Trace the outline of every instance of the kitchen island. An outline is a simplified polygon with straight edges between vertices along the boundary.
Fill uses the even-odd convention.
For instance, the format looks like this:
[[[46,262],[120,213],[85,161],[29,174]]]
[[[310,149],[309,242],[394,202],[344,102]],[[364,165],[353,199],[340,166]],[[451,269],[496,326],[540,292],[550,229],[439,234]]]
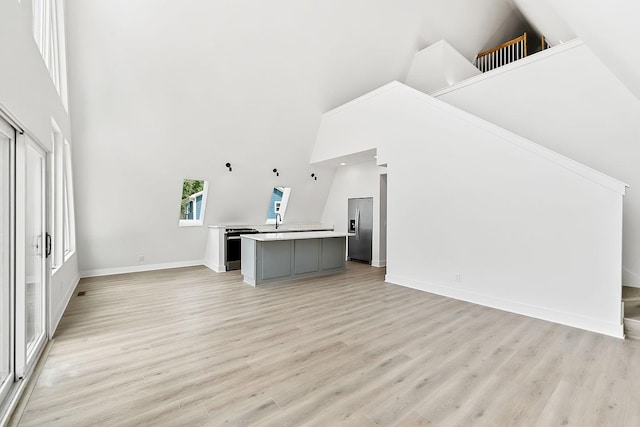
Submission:
[[[241,235],[241,248],[242,264],[241,271],[244,282],[254,286],[259,285],[337,273],[345,271],[346,266],[345,262],[346,234],[332,231],[317,231],[315,232],[291,232]]]
[[[251,229],[259,233],[290,232],[329,231],[334,229],[333,225],[329,225],[316,223],[298,224],[293,224],[282,224],[276,229],[274,224],[242,225],[212,225],[208,226],[208,235],[204,265],[214,271],[219,273],[231,270],[227,267],[228,261],[233,261],[240,265],[240,244],[236,247],[234,242],[231,252],[227,246],[228,243],[227,234],[230,230],[245,229]]]

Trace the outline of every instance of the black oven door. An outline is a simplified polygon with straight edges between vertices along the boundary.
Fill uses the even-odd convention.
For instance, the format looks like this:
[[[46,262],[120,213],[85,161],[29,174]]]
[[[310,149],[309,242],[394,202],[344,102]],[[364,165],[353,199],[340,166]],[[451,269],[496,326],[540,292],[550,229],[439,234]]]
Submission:
[[[241,268],[241,238],[238,234],[237,236],[227,236],[226,243],[226,264],[225,266],[227,271],[233,270],[237,270]]]

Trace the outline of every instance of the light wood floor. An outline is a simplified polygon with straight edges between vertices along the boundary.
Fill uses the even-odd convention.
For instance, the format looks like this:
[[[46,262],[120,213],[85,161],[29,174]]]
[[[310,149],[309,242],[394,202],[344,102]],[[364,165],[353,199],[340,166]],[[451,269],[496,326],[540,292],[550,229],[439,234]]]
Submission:
[[[350,263],[345,274],[259,288],[242,284],[239,272],[217,274],[203,267],[197,267],[81,280],[78,291],[86,291],[86,296],[74,296],[62,320],[49,355],[20,422],[20,426],[46,426],[351,425],[511,426],[515,425],[640,426],[640,342],[621,340],[383,283],[384,270]]]
[[[627,287],[625,286],[622,293],[623,300],[626,300],[625,305],[625,318],[629,318],[633,319],[640,320],[640,288]]]

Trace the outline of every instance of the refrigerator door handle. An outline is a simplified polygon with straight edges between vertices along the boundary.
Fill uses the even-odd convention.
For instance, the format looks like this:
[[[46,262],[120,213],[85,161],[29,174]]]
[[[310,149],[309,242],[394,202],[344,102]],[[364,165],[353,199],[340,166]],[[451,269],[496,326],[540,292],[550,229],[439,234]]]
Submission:
[[[356,240],[359,240],[360,226],[359,228],[360,213],[359,208],[356,209],[355,224],[355,236]]]

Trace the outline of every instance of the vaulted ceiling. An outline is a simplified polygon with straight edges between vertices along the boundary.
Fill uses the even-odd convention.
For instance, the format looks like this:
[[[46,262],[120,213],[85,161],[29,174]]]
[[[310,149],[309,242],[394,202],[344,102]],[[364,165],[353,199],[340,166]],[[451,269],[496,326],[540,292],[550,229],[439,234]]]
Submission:
[[[194,238],[175,230],[175,201],[182,178],[204,178],[213,181],[209,197],[218,201],[215,209],[207,210],[206,223],[263,221],[270,185],[294,186],[290,209],[293,220],[318,220],[333,171],[322,172],[325,178],[309,184],[309,158],[323,113],[389,82],[404,79],[416,51],[444,38],[470,61],[476,53],[512,38],[531,26],[556,44],[579,35],[637,97],[640,93],[639,57],[631,54],[640,39],[633,18],[640,16],[631,0],[606,6],[597,1],[559,0],[289,0],[118,0],[100,1],[66,0],[68,71],[77,188],[79,240],[81,268],[131,263],[136,246],[154,242],[159,230],[179,247],[174,254],[165,253],[157,262],[190,257],[183,249],[193,245]],[[135,236],[131,254],[122,254],[121,259],[105,260],[103,256],[112,256],[114,243]],[[283,171],[278,182],[270,171],[273,166]],[[204,239],[200,236],[193,253],[201,253]],[[227,161],[235,165],[232,176],[223,166]],[[140,208],[134,215],[128,209],[131,205]]]

